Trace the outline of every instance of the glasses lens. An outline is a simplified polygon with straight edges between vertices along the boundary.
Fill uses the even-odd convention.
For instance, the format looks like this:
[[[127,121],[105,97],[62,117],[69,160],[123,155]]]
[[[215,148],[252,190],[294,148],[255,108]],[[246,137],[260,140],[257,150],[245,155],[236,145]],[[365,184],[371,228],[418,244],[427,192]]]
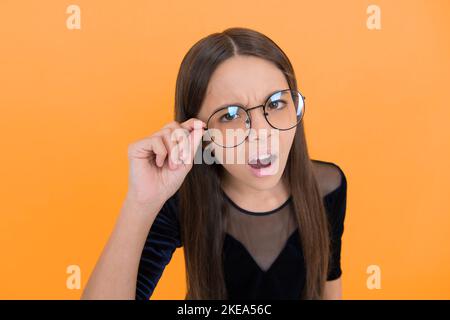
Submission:
[[[212,141],[223,147],[233,147],[242,143],[246,138],[249,132],[250,125],[250,121],[247,114],[243,108],[239,106],[228,106],[228,107],[221,109],[213,114],[209,120],[208,125],[208,131]]]
[[[304,112],[304,103],[303,96],[299,92],[291,90],[286,90],[275,93],[271,96],[265,106],[265,116],[270,125],[278,129],[282,129],[283,130],[292,128],[298,124],[301,120]]]

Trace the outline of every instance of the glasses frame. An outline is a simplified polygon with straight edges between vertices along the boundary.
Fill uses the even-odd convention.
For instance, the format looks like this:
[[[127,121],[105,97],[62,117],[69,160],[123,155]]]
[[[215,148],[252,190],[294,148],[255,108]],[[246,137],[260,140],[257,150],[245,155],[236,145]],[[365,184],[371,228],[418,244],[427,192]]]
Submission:
[[[290,89],[284,89],[275,91],[269,95],[264,104],[263,104],[248,108],[247,109],[240,105],[235,104],[222,107],[215,111],[208,117],[205,130],[207,131],[210,138],[212,142],[213,142],[219,146],[225,148],[234,148],[245,142],[249,135],[248,133],[246,137],[243,141],[236,145],[232,146],[223,146],[218,143],[214,141],[209,133],[209,123],[211,118],[217,113],[232,106],[236,106],[242,109],[245,113],[248,118],[244,122],[249,124],[249,129],[251,129],[251,120],[250,111],[259,108],[263,108],[263,114],[266,121],[271,127],[277,130],[284,131],[290,130],[297,126],[302,120],[304,116],[306,108],[306,101],[305,103],[306,98],[301,92],[297,90],[293,90],[289,88]],[[301,97],[303,104],[303,109],[302,114],[300,118],[296,124],[290,127],[285,129],[281,129],[273,126],[267,118],[268,114],[265,109],[268,103],[272,96],[278,93],[282,93],[287,91],[291,91],[297,93]]]

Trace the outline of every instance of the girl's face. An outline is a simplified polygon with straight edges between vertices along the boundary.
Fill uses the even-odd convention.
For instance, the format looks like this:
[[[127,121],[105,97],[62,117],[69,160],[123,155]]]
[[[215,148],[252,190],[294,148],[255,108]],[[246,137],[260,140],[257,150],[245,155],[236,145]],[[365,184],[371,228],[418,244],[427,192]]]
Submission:
[[[264,116],[262,107],[249,111],[251,122],[251,131],[246,140],[240,145],[234,148],[223,148],[214,143],[209,144],[215,156],[222,164],[226,173],[226,179],[241,183],[258,190],[266,190],[276,186],[282,176],[295,135],[296,128],[284,131],[277,130],[271,127]],[[213,112],[225,105],[240,105],[249,108],[264,104],[270,94],[283,89],[290,89],[284,75],[275,65],[268,61],[257,57],[249,56],[235,56],[221,63],[213,74],[209,82],[207,90],[198,118],[205,122]],[[270,155],[270,166],[266,167],[267,163],[265,159]],[[256,158],[260,159],[259,164]]]

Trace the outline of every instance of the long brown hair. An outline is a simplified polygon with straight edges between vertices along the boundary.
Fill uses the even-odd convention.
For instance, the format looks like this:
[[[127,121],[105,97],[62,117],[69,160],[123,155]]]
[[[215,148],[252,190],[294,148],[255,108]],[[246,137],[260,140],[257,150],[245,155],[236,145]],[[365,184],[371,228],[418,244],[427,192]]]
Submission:
[[[187,288],[186,299],[228,299],[224,278],[223,261],[223,244],[225,232],[224,228],[227,211],[219,183],[224,169],[220,164],[202,164],[195,164],[185,179],[179,190],[180,200],[180,221],[181,237],[184,249],[187,278]],[[236,55],[247,55],[259,57],[274,63],[284,74],[291,89],[297,90],[297,83],[293,68],[288,58],[279,46],[266,36],[256,31],[246,28],[229,28],[220,33],[213,33],[195,43],[186,54],[181,64],[176,82],[175,105],[175,119],[181,122],[198,115],[211,76],[221,62]],[[298,126],[282,178],[286,181],[292,195],[296,218],[300,231],[300,242],[304,255],[306,271],[306,284],[301,299],[321,299],[327,275],[330,251],[329,244],[328,224],[325,210],[315,177],[306,144],[303,120]]]

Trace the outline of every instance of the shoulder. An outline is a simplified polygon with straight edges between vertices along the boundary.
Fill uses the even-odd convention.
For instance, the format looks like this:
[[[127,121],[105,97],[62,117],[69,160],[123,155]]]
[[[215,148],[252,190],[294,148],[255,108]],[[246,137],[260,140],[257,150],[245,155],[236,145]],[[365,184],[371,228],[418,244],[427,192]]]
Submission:
[[[328,197],[346,189],[347,183],[345,174],[342,168],[337,164],[333,162],[323,161],[324,160],[311,159],[313,166],[313,171],[317,181],[320,193],[321,193],[322,197]]]
[[[161,241],[160,237],[166,238],[171,240],[176,240],[176,245],[177,247],[181,246],[180,232],[179,215],[179,196],[178,192],[177,192],[167,199],[158,213],[149,231],[147,242],[150,238],[152,240],[158,238],[157,242],[159,244],[164,241]]]
[[[338,279],[342,275],[341,262],[341,254],[342,238],[344,231],[344,223],[346,214],[347,180],[345,174],[341,167],[335,163],[321,160],[312,160],[313,165],[313,169],[315,177],[317,181],[318,187],[323,198],[328,222],[331,247],[329,267],[327,280],[329,281]]]
[[[347,199],[347,180],[343,170],[336,163],[317,160],[311,160],[314,164],[314,170],[319,188],[322,195],[327,215],[330,225],[332,233],[332,237],[335,242],[340,238],[343,232],[346,213]]]
[[[179,211],[179,191],[177,190],[173,195],[168,198],[164,204],[162,210],[170,214],[173,218],[178,219]]]

